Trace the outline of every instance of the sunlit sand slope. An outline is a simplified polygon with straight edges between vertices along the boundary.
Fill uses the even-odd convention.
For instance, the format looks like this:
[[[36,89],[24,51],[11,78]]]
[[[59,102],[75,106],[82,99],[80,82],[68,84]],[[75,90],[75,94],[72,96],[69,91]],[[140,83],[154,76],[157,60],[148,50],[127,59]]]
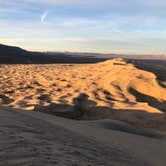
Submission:
[[[27,110],[45,110],[54,111],[73,111],[81,101],[82,105],[77,107],[84,107],[81,109],[89,112],[89,118],[99,118],[111,116],[112,117],[120,118],[119,114],[124,114],[119,111],[125,110],[128,117],[128,111],[131,112],[143,111],[146,113],[154,113],[162,116],[164,111],[166,111],[166,89],[159,84],[155,74],[136,68],[133,64],[129,63],[122,59],[119,58],[95,64],[69,64],[27,65],[1,65],[0,70],[0,101],[2,105],[10,106]],[[85,94],[81,96],[83,99],[77,98],[83,93]]]

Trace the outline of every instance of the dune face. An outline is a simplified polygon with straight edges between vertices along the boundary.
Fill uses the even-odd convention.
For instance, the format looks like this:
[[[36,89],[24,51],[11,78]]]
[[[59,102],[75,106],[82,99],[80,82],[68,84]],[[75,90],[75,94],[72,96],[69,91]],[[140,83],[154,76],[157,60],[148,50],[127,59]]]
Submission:
[[[5,109],[0,108],[0,119],[1,123],[0,128],[0,157],[1,155],[0,165],[5,166],[25,165],[42,166],[101,166],[134,166],[157,166],[155,165],[165,166],[166,141],[165,142],[166,137],[154,131],[136,128],[123,122],[109,120],[87,121],[77,121],[53,116],[39,112],[31,111],[19,111],[12,109]]]
[[[146,127],[152,127],[166,130],[165,120],[166,102],[166,89],[158,83],[156,75],[150,72],[138,69],[133,64],[126,62],[124,59],[119,58],[95,64],[67,64],[63,65],[61,64],[39,65],[0,65],[0,103],[5,106],[8,106],[25,110],[33,110],[46,112],[71,118],[84,119],[91,119],[110,118],[123,120],[134,124]]]

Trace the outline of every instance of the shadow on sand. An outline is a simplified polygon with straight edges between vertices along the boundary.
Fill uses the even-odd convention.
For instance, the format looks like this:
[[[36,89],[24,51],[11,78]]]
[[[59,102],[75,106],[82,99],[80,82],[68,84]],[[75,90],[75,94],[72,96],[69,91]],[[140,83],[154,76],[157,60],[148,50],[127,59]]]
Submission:
[[[152,129],[156,129],[160,131],[166,131],[166,113],[161,114],[157,113],[150,113],[143,110],[133,110],[117,109],[113,109],[110,107],[98,106],[96,102],[92,100],[90,100],[88,95],[82,92],[79,96],[73,99],[73,104],[68,104],[68,102],[64,100],[63,101],[59,101],[59,103],[52,103],[50,98],[48,97],[50,96],[41,96],[41,103],[32,107],[32,110],[49,114],[65,118],[76,120],[81,120],[92,121],[99,120],[100,126],[107,129],[116,130],[122,132],[144,136],[157,139],[162,137],[160,133],[152,131],[150,130]],[[159,108],[158,105],[163,104],[148,96],[143,96],[131,88],[130,90],[136,97],[138,101],[145,101],[157,108]],[[47,106],[43,106],[43,101],[46,101],[50,104]],[[24,105],[25,107],[25,103],[20,103],[20,106]],[[22,110],[24,110],[24,107],[22,107]],[[150,103],[152,102],[153,104]]]
[[[137,101],[140,102],[146,102],[151,106],[156,108],[164,112],[166,112],[166,101],[162,101],[162,102],[151,96],[143,94],[132,88],[131,89],[130,87],[129,92],[135,96]]]
[[[89,98],[87,94],[81,93],[79,96],[73,99],[73,105],[66,103],[68,102],[63,101],[63,103],[51,103],[51,101],[49,106],[47,106],[35,105],[34,111],[37,111],[46,113],[66,118],[77,120],[97,120],[106,119],[119,120],[125,122],[129,124],[137,127],[150,128],[161,130],[166,130],[166,122],[165,124],[166,118],[166,114],[164,111],[162,114],[156,113],[150,113],[146,111],[142,110],[133,110],[117,109],[113,109],[109,107],[99,106],[98,107],[96,102],[92,100],[89,100]]]

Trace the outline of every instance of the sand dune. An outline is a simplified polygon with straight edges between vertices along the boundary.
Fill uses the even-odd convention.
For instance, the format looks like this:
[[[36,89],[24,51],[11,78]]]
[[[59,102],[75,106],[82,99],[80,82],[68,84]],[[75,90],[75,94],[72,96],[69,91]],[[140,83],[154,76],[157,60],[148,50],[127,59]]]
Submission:
[[[69,64],[31,65],[0,65],[0,101],[3,106],[18,108],[25,110],[31,110],[42,111],[58,115],[72,118],[91,119],[99,119],[104,118],[119,119],[139,126],[157,128],[162,130],[166,129],[165,121],[166,101],[166,89],[158,83],[156,75],[150,72],[138,69],[133,64],[126,62],[124,59],[119,58],[95,64]]]
[[[17,165],[50,166],[56,165],[61,166],[102,166],[134,166],[165,166],[166,160],[165,156],[166,150],[166,96],[165,79],[159,80],[155,74],[138,68],[123,59],[119,58],[95,64],[64,64],[32,65],[0,65],[0,165],[11,166]]]

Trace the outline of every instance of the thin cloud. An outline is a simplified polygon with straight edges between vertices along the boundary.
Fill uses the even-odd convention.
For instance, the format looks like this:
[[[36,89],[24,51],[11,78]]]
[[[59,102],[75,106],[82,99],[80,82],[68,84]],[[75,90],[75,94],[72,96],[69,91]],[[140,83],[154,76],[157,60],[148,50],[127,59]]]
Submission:
[[[44,23],[48,15],[48,11],[45,11],[41,16],[40,21],[42,22],[40,23]]]

